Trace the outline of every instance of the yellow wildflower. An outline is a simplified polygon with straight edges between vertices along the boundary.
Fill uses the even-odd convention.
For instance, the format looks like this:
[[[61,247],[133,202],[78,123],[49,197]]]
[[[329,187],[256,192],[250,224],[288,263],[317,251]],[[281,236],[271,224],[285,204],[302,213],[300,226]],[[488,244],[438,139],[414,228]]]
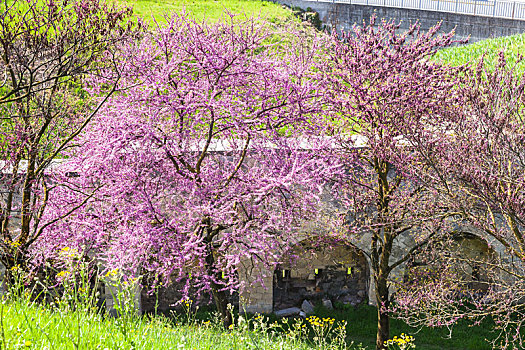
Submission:
[[[71,273],[67,270],[66,270],[59,272],[56,277],[60,279],[65,277],[69,275]]]
[[[118,269],[114,269],[109,271],[108,271],[105,276],[106,277],[116,276],[118,273]]]

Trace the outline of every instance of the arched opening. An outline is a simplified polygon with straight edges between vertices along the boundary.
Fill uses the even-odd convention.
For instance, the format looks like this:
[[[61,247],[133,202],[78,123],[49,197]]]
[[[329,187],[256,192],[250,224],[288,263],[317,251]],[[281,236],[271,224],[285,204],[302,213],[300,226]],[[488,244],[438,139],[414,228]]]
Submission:
[[[460,232],[449,235],[448,239],[432,243],[427,250],[407,263],[405,282],[421,284],[429,280],[441,281],[461,295],[482,296],[488,291],[495,276],[499,272],[493,267],[497,259],[497,255],[484,239],[470,233]]]
[[[340,303],[344,304],[357,305],[366,301],[368,297],[369,269],[364,254],[355,247],[341,242],[333,241],[320,242],[312,240],[308,240],[298,243],[283,255],[281,262],[274,271],[273,284],[273,309],[278,310],[293,307],[300,307],[305,299],[313,304],[329,300],[333,304]]]
[[[459,279],[465,283],[465,287],[471,291],[485,293],[494,279],[491,275],[496,272],[492,267],[492,263],[494,263],[497,256],[493,249],[489,247],[486,241],[472,234],[466,233],[461,233],[454,236],[453,243],[450,252],[451,261],[455,262],[454,267]]]

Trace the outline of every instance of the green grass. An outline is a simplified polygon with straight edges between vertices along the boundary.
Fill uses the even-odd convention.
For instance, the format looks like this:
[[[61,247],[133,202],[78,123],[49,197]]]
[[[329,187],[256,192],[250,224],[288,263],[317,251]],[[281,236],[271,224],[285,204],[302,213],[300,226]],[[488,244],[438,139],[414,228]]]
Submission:
[[[476,64],[484,54],[486,61],[493,65],[498,56],[501,51],[505,51],[505,57],[510,64],[514,64],[518,56],[525,54],[525,33],[516,35],[485,40],[470,44],[446,49],[439,51],[435,57],[436,60],[457,66],[465,64]],[[525,66],[522,62],[519,67],[519,71],[525,71]]]
[[[228,12],[239,15],[262,17],[274,22],[280,22],[289,19],[292,15],[290,11],[277,4],[271,2],[258,0],[116,0],[132,6],[134,10],[134,13],[146,19],[154,18],[158,21],[164,22],[164,16],[173,11],[179,13],[185,11],[192,14],[198,19],[206,19],[207,21],[214,22],[219,20]]]
[[[218,21],[225,16],[227,12],[242,16],[259,16],[274,22],[284,22],[293,17],[290,10],[272,2],[261,0],[116,0],[116,1],[133,6],[134,13],[146,19],[154,18],[159,21],[164,23],[166,14],[173,12],[180,13],[185,11],[199,19],[205,19],[211,22]],[[470,44],[446,49],[439,51],[433,59],[456,66],[467,64],[476,64],[484,54],[487,61],[492,65],[497,58],[500,51],[505,51],[508,62],[512,64],[516,61],[517,55],[525,53],[525,34],[516,35],[485,40]],[[525,63],[521,63],[518,71],[525,71]]]
[[[309,322],[291,320],[283,322],[272,315],[268,318],[257,316],[247,321],[240,321],[236,316],[236,326],[226,332],[221,326],[219,320],[210,310],[189,315],[182,312],[169,319],[162,316],[142,316],[130,315],[119,318],[108,317],[79,303],[80,309],[75,311],[64,301],[69,299],[65,298],[55,306],[51,306],[32,302],[26,297],[13,298],[0,300],[0,339],[3,349],[159,349],[212,349],[216,350],[245,349],[281,349],[285,350],[338,349],[337,342],[330,344],[327,337],[324,347],[314,343],[314,333],[310,331],[302,333],[293,332],[293,325]],[[434,350],[489,350],[492,346],[484,339],[493,335],[489,324],[473,327],[460,323],[455,327],[450,339],[448,329],[434,329],[424,328],[418,332],[398,320],[391,320],[391,338],[402,333],[414,335],[417,349]],[[347,321],[346,332],[346,343],[353,349],[362,349],[357,343],[368,349],[375,349],[376,319],[376,308],[364,305],[356,309],[330,310],[318,307],[315,313],[322,318],[334,318],[337,326],[343,320]],[[333,329],[330,334],[336,333]],[[345,339],[342,337],[332,339]]]
[[[346,340],[345,328],[334,329],[339,323],[322,325],[327,332],[315,340],[312,327],[302,326],[306,322],[301,320],[282,323],[272,322],[266,317],[258,315],[249,320],[235,315],[235,323],[228,330],[224,329],[220,320],[216,313],[208,312],[189,312],[192,303],[186,303],[184,310],[167,318],[163,316],[138,316],[133,309],[133,285],[118,282],[120,292],[117,292],[118,308],[120,316],[115,318],[95,307],[96,296],[87,286],[89,282],[69,281],[66,276],[64,287],[66,292],[62,295],[52,294],[37,294],[41,298],[45,295],[54,299],[53,303],[40,303],[31,300],[37,295],[34,288],[27,292],[19,282],[0,298],[0,349],[83,349],[87,350],[100,349],[172,349],[199,350],[203,349],[224,350],[264,349],[287,350],[329,350],[350,349],[360,350],[358,346],[342,346]]]
[[[66,311],[58,309],[49,309],[37,304],[22,301],[4,302],[1,311],[2,349],[126,349],[209,349],[220,350],[243,349],[312,349],[312,346],[302,341],[292,341],[283,337],[273,337],[263,333],[236,329],[226,332],[214,323],[201,323],[179,324],[158,316],[153,318],[126,317],[117,319],[103,316],[94,312]]]

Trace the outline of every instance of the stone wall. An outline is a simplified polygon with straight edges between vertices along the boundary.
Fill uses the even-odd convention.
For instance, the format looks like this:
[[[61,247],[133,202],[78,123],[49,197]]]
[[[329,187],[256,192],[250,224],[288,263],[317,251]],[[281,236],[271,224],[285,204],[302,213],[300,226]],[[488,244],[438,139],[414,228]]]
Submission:
[[[427,256],[424,254],[416,256],[405,264],[405,282],[409,282],[418,284],[425,283],[425,280],[436,278],[452,278],[451,282],[457,283],[457,287],[463,291],[477,295],[482,295],[487,292],[491,284],[495,281],[501,282],[505,276],[500,270],[494,268],[494,264],[498,264],[499,256],[493,248],[488,245],[487,241],[478,236],[469,233],[461,232],[451,233],[448,240],[433,243],[434,247],[433,250],[440,252],[438,256],[432,255]]]
[[[187,307],[182,305],[181,301],[185,298],[183,292],[186,287],[185,281],[178,282],[172,281],[165,285],[161,285],[153,288],[154,281],[142,275],[142,286],[140,290],[140,302],[142,314],[151,314],[155,313],[168,315],[173,311],[180,311]],[[198,295],[194,289],[190,288],[187,296],[191,301],[191,308],[207,306],[213,303],[209,294]],[[239,297],[238,292],[228,295],[230,303],[236,308],[239,306]]]
[[[343,31],[349,30],[355,23],[360,24],[368,20],[375,13],[378,18],[402,20],[401,29],[407,29],[410,24],[419,21],[423,30],[427,30],[442,20],[441,32],[449,32],[454,29],[458,38],[466,38],[470,36],[470,42],[491,38],[516,34],[525,33],[525,21],[491,17],[459,14],[434,11],[363,5],[341,3],[321,2],[298,0],[271,0],[278,3],[305,9],[309,7],[318,13],[322,22],[333,28]]]
[[[259,263],[247,260],[245,260],[241,265],[239,271],[239,277],[244,283],[244,284],[240,292],[239,303],[240,312],[255,313],[271,313],[273,310],[273,272],[268,268]]]
[[[240,278],[245,282],[240,294],[241,311],[252,313],[267,313],[290,307],[300,307],[304,300],[308,300],[313,303],[319,303],[323,300],[329,300],[333,303],[337,302],[355,305],[367,301],[370,284],[370,275],[367,261],[364,255],[357,248],[341,243],[327,242],[321,243],[315,243],[309,240],[300,240],[288,251],[283,253],[279,263],[275,269],[248,261],[243,264],[240,272]]]
[[[454,265],[458,275],[461,280],[465,281],[467,288],[476,291],[485,292],[489,287],[491,281],[493,281],[492,274],[499,273],[486,265],[497,261],[497,255],[493,249],[489,247],[485,241],[473,235],[461,234],[456,238],[452,248],[454,255],[459,258]]]

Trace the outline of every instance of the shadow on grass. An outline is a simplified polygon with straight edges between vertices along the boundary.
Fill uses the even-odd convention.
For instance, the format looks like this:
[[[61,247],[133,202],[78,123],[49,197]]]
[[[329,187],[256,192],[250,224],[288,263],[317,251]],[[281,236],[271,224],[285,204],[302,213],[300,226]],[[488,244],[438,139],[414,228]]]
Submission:
[[[415,343],[418,349],[431,350],[492,350],[491,344],[487,341],[493,339],[496,335],[492,329],[494,323],[487,321],[478,326],[470,326],[465,322],[459,322],[452,330],[451,335],[447,328],[424,328],[420,330],[410,327],[400,320],[391,319],[391,338],[402,333],[408,334],[415,337]],[[375,349],[377,308],[369,305],[362,305],[356,308],[352,307],[343,307],[330,310],[318,305],[315,309],[315,315],[322,318],[333,318],[339,321],[347,321],[347,327],[348,343],[352,342],[356,345],[360,343],[368,349]],[[204,322],[213,318],[214,308],[205,306],[198,309],[193,319]],[[270,322],[281,322],[281,319],[272,314],[266,315]],[[177,312],[179,321],[181,315]]]
[[[424,328],[419,331],[410,327],[400,320],[391,319],[391,338],[396,335],[398,336],[402,333],[413,335],[415,338],[415,343],[418,349],[427,349],[431,350],[435,349],[466,350],[488,350],[492,348],[486,339],[490,339],[494,337],[491,322],[485,322],[478,326],[469,327],[465,322],[458,323],[453,329],[450,337],[449,330],[445,328]],[[322,307],[316,307],[315,312],[320,317],[330,317],[340,320],[345,320],[348,322],[347,331],[349,338],[356,343],[361,343],[369,349],[373,349],[375,345],[377,309],[375,307],[367,305],[362,305],[357,308],[349,308],[329,310]]]

